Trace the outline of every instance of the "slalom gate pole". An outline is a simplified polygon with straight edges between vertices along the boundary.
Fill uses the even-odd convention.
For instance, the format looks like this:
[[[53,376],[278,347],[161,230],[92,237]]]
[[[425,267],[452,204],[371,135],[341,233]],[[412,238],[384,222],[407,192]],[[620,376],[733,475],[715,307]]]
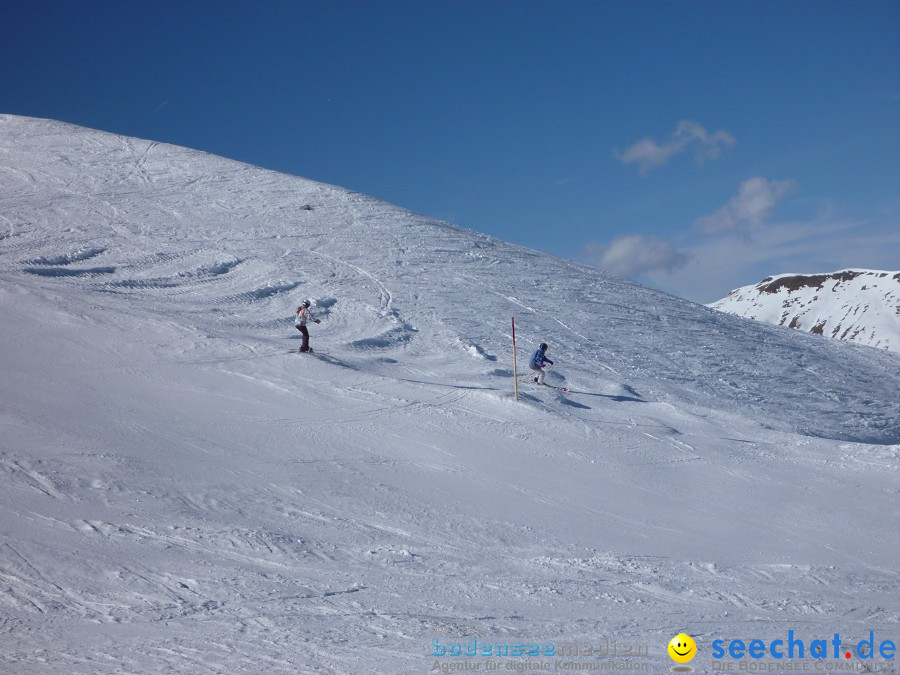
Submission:
[[[518,401],[518,387],[517,364],[516,343],[515,322],[515,318],[512,316],[512,336],[513,358],[514,384],[515,400]]]

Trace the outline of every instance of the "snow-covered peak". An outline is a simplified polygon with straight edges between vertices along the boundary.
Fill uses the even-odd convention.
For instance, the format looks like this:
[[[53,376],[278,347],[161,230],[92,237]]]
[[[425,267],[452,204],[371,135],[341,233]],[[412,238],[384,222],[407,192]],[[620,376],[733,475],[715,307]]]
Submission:
[[[784,274],[765,278],[756,285],[738,288],[710,306],[719,310],[752,319],[893,351],[900,352],[900,272],[857,269],[846,269],[837,272],[818,274]]]

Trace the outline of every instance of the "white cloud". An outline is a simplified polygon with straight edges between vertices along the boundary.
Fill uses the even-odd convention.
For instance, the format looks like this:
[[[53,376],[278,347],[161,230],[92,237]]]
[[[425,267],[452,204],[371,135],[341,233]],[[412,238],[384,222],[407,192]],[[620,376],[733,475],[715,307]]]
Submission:
[[[712,214],[698,219],[695,223],[696,231],[706,235],[714,235],[749,226],[753,227],[761,225],[771,213],[776,204],[794,189],[795,184],[792,180],[770,181],[761,177],[755,177],[742,182],[737,195],[727,204]]]
[[[637,163],[641,173],[646,173],[653,168],[664,164],[682,149],[672,143],[661,146],[649,137],[639,141],[618,156],[623,164]]]
[[[688,256],[676,248],[673,244],[657,237],[640,235],[628,235],[617,238],[607,246],[592,243],[585,246],[582,253],[592,264],[608,272],[623,276],[633,276],[656,270],[673,271],[687,262]]]
[[[692,149],[698,162],[717,158],[721,155],[722,149],[733,146],[736,141],[727,131],[721,130],[711,134],[699,123],[685,120],[680,122],[667,142],[660,144],[648,137],[640,140],[622,152],[615,154],[623,164],[637,163],[640,174],[646,174],[651,170],[666,163],[674,156]]]
[[[722,298],[731,290],[740,286],[757,283],[767,276],[786,273],[825,273],[847,268],[897,270],[896,250],[900,250],[900,231],[896,217],[872,222],[836,219],[828,213],[819,218],[808,222],[787,222],[765,223],[754,230],[751,237],[723,237],[703,238],[685,247],[689,262],[675,270],[652,270],[645,276],[655,287],[698,302],[708,303]]]

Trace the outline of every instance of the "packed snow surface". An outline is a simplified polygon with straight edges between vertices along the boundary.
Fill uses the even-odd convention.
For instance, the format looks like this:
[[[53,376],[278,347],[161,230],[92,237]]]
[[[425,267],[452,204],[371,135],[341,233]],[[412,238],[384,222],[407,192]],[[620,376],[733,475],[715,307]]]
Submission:
[[[806,275],[786,274],[766,278],[758,284],[735,289],[724,298],[710,305],[716,309],[772,324],[785,326],[835,338],[848,340],[900,353],[900,272],[854,269],[830,273]]]
[[[604,663],[599,646],[612,645],[651,672],[668,672],[667,642],[683,630],[698,642],[695,672],[712,671],[712,640],[805,638],[898,640],[898,490],[900,360],[896,354],[746,321],[581,266],[431,219],[353,192],[181,148],[40,120],[0,115],[0,307],[3,313],[0,395],[0,672],[426,673],[465,661],[439,649],[459,645],[594,645],[598,650],[567,661]],[[546,382],[571,388],[569,394],[524,383],[513,397],[511,317],[516,316],[520,376],[533,349],[544,340],[555,363]],[[293,312],[308,297],[321,324],[310,326],[315,355],[299,354]],[[546,657],[497,658],[521,669]]]

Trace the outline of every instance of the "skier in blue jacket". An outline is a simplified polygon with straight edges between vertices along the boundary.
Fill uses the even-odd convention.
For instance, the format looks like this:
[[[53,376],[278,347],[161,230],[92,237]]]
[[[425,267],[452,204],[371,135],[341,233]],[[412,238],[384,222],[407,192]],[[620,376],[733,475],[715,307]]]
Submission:
[[[529,364],[532,370],[533,381],[538,384],[543,385],[546,372],[543,367],[545,363],[553,365],[553,361],[546,357],[546,352],[549,346],[545,343],[541,343],[539,347],[532,356]]]

